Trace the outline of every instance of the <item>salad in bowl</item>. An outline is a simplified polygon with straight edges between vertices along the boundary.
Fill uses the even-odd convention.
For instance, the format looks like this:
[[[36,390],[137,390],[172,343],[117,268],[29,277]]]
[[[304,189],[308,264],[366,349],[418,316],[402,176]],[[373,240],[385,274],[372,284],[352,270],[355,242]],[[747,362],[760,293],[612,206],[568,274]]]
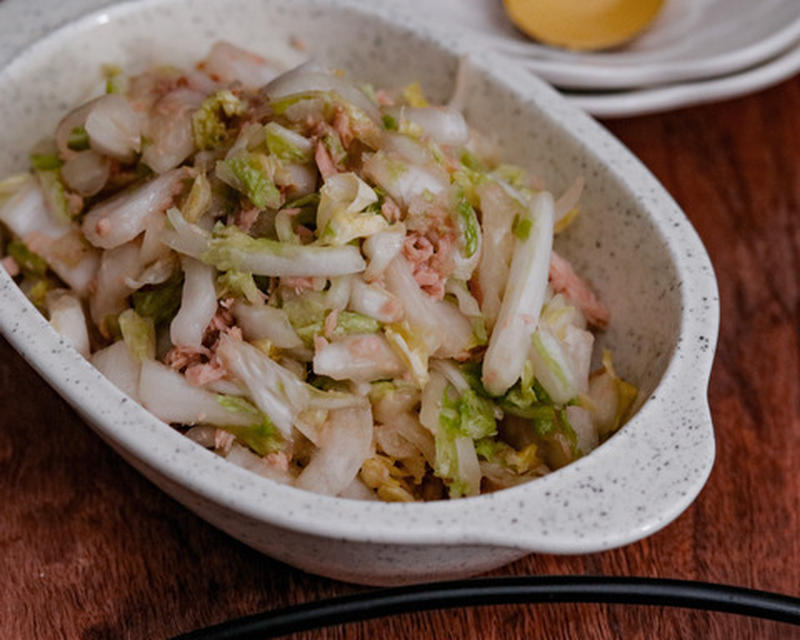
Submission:
[[[95,97],[70,111],[30,153],[30,171],[0,181],[3,266],[57,330],[114,383],[156,416],[228,460],[278,482],[329,495],[406,502],[475,496],[543,476],[589,453],[621,426],[633,408],[638,390],[615,374],[610,352],[595,353],[595,333],[614,320],[583,277],[553,249],[553,239],[579,215],[582,177],[556,199],[526,168],[506,163],[492,133],[469,125],[460,110],[458,89],[449,105],[431,104],[418,83],[378,88],[311,61],[284,73],[266,59],[222,40],[194,68],[154,67],[133,75],[110,65]]]

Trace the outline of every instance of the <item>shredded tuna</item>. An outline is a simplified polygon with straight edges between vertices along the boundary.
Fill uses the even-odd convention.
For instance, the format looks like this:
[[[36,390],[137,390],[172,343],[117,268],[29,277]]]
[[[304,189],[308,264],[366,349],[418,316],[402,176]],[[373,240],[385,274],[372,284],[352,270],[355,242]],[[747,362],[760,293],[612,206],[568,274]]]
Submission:
[[[312,230],[307,227],[303,225],[299,225],[294,228],[296,234],[300,237],[301,241],[304,243],[310,242],[314,240],[314,234]]]
[[[354,138],[354,134],[349,117],[345,111],[341,108],[337,106],[333,122],[333,127],[339,135],[343,146],[347,149]]]
[[[312,136],[315,138],[322,138],[327,132],[328,125],[318,116],[314,115],[308,115],[306,118],[305,123],[308,130],[308,135]]]
[[[224,453],[228,453],[230,451],[235,440],[235,436],[229,432],[222,429],[216,429],[214,437],[214,448]]]
[[[428,295],[437,300],[443,299],[445,291],[445,283],[453,269],[451,253],[454,245],[452,237],[448,235],[440,236],[432,233],[429,237],[413,232],[406,237],[403,247],[403,254],[411,266],[415,280]]]
[[[607,326],[609,319],[609,313],[605,306],[599,301],[586,282],[577,275],[568,261],[553,251],[551,257],[549,272],[550,281],[556,293],[563,293],[580,307],[589,323],[600,328]]]
[[[212,357],[211,351],[204,347],[199,349],[184,346],[180,347],[176,346],[169,350],[164,359],[165,364],[176,370],[181,370],[190,366],[202,364]]]
[[[316,145],[315,154],[315,161],[322,177],[326,179],[331,176],[335,175],[339,172],[328,151],[323,142],[318,141]]]
[[[424,235],[431,231],[440,232],[451,225],[450,216],[449,212],[438,204],[429,202],[424,198],[420,196],[414,196],[408,201],[407,213],[405,224],[409,230],[416,231]]]
[[[6,256],[0,260],[0,264],[7,272],[9,276],[14,277],[20,274],[20,270],[19,266],[14,258],[10,256]]]
[[[394,99],[385,91],[381,89],[376,92],[376,98],[379,105],[384,106],[393,106],[395,103]]]
[[[255,223],[259,214],[259,209],[255,207],[249,208],[242,208],[237,215],[235,223],[241,230],[247,233]]]
[[[234,316],[228,308],[231,304],[231,300],[227,299],[221,301],[215,314],[206,328],[203,337],[203,346],[198,349],[190,347],[173,347],[166,355],[164,359],[165,364],[179,371],[183,370],[188,381],[198,386],[202,386],[223,378],[229,373],[216,355],[216,351],[219,345],[220,336],[224,334],[238,340],[242,340],[242,333],[240,328],[234,325]]]
[[[434,249],[433,245],[428,238],[417,233],[411,233],[405,238],[403,246],[403,253],[405,258],[414,266],[427,261],[434,255]]]
[[[414,270],[414,277],[421,289],[427,293],[431,297],[437,300],[443,299],[445,291],[445,280],[434,270],[426,264],[421,264]]]
[[[203,386],[221,379],[227,375],[227,371],[214,354],[209,362],[200,364],[200,363],[191,365],[186,368],[184,375],[189,382],[197,386]]]
[[[289,468],[289,459],[285,452],[275,452],[267,455],[264,459],[267,464],[271,467],[286,472]]]
[[[431,267],[445,279],[451,274],[455,266],[453,262],[452,253],[455,246],[455,240],[452,234],[447,234],[443,235],[437,235],[436,240],[436,250],[430,261]]]
[[[204,342],[207,339],[209,332],[217,332],[229,330],[233,325],[235,320],[231,311],[224,307],[218,307],[217,311],[210,321],[208,326],[205,331]]]
[[[324,321],[323,328],[325,337],[329,340],[331,340],[338,323],[338,316],[339,314],[337,309],[334,309],[329,312]]]
[[[402,215],[402,212],[400,208],[391,198],[387,197],[381,207],[381,214],[391,223],[395,222],[401,219]]]
[[[432,268],[425,264],[421,264],[415,269],[414,276],[418,284],[424,289],[436,285],[439,280],[439,275]]]

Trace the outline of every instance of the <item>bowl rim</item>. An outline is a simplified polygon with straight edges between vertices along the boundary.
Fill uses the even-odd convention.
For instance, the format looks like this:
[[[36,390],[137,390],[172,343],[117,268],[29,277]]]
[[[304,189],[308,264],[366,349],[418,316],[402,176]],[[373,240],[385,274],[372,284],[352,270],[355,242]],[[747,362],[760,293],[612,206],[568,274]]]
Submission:
[[[396,14],[384,0],[368,5],[357,0],[300,0],[297,4],[344,9],[375,18],[402,34],[434,43],[444,54],[464,57],[525,101],[534,105],[566,135],[580,142],[591,161],[604,165],[632,199],[640,200],[649,221],[668,247],[681,284],[681,329],[672,357],[655,391],[626,426],[590,455],[540,479],[494,493],[459,500],[424,503],[386,503],[330,497],[279,484],[230,463],[181,435],[121,392],[51,328],[4,270],[0,269],[0,331],[37,372],[90,422],[91,427],[122,454],[211,502],[249,518],[291,531],[347,541],[411,545],[492,545],[550,553],[586,553],[617,547],[648,536],[674,520],[695,499],[711,471],[715,453],[712,423],[706,393],[718,333],[719,309],[717,285],[711,262],[695,230],[673,199],[638,159],[598,123],[569,103],[547,84],[495,54],[471,48],[469,38],[457,33],[445,33]],[[647,468],[623,464],[649,445],[640,435],[667,419],[676,426],[666,443],[683,447],[689,429],[696,438],[696,446],[682,450],[690,476],[679,492],[656,493],[645,485],[640,498],[649,505],[643,513],[619,507],[631,497],[631,488],[653,479]],[[0,70],[0,87],[23,68],[57,52],[59,42],[130,13],[185,0],[132,0],[91,12],[65,24],[25,49]],[[610,469],[615,469],[617,482],[597,488],[596,483]],[[668,403],[670,395],[692,392],[678,408]],[[574,523],[604,523],[601,527],[575,528]],[[491,514],[516,513],[511,519],[495,520]],[[705,349],[695,348],[704,339]]]

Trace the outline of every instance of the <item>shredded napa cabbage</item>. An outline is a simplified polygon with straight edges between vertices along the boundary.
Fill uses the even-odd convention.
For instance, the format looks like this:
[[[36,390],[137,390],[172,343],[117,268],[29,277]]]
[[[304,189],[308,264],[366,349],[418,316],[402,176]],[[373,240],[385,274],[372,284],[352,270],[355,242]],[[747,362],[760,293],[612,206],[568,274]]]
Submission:
[[[205,99],[198,110],[193,115],[192,122],[195,145],[199,149],[213,149],[229,137],[227,120],[243,113],[245,109],[243,101],[228,89],[217,92]]]
[[[579,175],[557,200],[526,167],[506,164],[489,122],[468,123],[459,109],[463,91],[448,105],[434,105],[419,82],[381,88],[354,83],[345,73],[312,61],[283,73],[264,57],[221,41],[193,68],[155,67],[130,76],[121,67],[104,67],[98,96],[66,113],[53,132],[29,152],[29,171],[0,181],[0,265],[62,332],[116,384],[155,415],[227,460],[279,482],[339,497],[404,502],[471,496],[529,481],[584,456],[619,429],[636,407],[637,389],[617,376],[607,352],[601,370],[590,373],[596,331],[605,327],[609,313],[568,261],[552,251],[554,236],[568,226],[580,210],[585,181]]]
[[[155,359],[156,348],[155,331],[153,319],[140,316],[135,310],[129,309],[118,315],[118,323],[121,334],[132,355],[140,361]]]

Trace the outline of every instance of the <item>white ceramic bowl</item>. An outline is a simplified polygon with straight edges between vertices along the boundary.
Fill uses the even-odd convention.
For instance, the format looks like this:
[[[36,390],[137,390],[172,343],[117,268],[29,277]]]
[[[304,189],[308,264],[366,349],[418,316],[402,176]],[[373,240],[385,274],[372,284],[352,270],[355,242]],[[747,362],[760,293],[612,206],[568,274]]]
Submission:
[[[613,348],[620,373],[641,387],[642,407],[622,430],[590,455],[548,476],[513,489],[462,500],[421,504],[391,504],[331,498],[283,486],[234,466],[180,435],[127,398],[63,341],[29,303],[5,273],[0,274],[0,328],[11,343],[111,446],[158,486],[206,520],[254,548],[310,572],[365,584],[394,584],[467,575],[495,568],[529,552],[586,554],[639,540],[668,524],[690,504],[706,480],[714,459],[714,438],[705,394],[718,328],[717,285],[705,250],[682,212],[650,173],[615,139],[544,84],[488,54],[469,60],[467,118],[484,130],[498,134],[507,158],[528,166],[558,193],[580,174],[587,180],[583,211],[576,224],[558,239],[559,249],[588,277],[612,311],[611,326],[599,342]],[[349,0],[228,0],[144,0],[92,14],[45,37],[0,72],[0,175],[25,167],[27,150],[95,82],[101,62],[134,67],[157,61],[185,64],[200,58],[214,40],[224,38],[267,54],[293,55],[284,43],[290,35],[300,38],[321,58],[379,86],[418,80],[435,100],[445,100],[451,92],[458,59],[470,51],[463,40],[439,41],[423,27],[397,21],[386,5],[365,5]]]

